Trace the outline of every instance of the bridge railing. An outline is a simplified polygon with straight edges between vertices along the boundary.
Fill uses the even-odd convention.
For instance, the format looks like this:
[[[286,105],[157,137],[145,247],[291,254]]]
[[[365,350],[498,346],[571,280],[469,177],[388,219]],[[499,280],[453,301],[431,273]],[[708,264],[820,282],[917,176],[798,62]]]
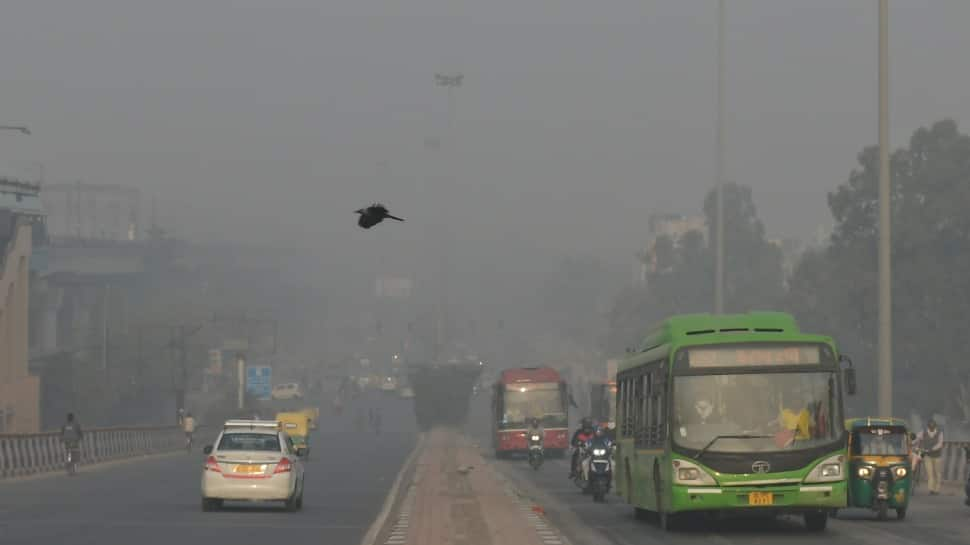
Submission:
[[[99,428],[84,430],[81,448],[80,465],[90,465],[115,460],[178,450],[185,447],[185,434],[180,427],[122,427],[118,428]],[[66,454],[65,447],[58,432],[30,434],[0,434],[0,479],[65,470]]]
[[[942,463],[942,481],[950,481],[963,482],[967,479],[968,471],[967,452],[965,449],[970,448],[970,442],[946,442],[944,448]]]

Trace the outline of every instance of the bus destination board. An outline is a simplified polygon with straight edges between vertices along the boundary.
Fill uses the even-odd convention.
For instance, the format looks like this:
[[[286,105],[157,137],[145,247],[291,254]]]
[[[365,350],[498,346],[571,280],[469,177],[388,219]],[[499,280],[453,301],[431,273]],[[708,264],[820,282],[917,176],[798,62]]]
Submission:
[[[733,347],[700,347],[688,349],[689,365],[694,368],[742,367],[796,365],[815,365],[820,364],[820,354],[819,347],[811,345],[787,346],[753,346],[749,345]]]

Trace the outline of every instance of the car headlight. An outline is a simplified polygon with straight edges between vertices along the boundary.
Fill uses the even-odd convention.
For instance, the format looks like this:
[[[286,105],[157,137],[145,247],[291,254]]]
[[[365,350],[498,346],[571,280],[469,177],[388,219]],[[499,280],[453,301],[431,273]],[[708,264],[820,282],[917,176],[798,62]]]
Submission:
[[[706,471],[699,466],[690,462],[683,460],[674,460],[673,462],[675,483],[680,484],[707,485],[717,485],[715,479]]]
[[[872,469],[867,466],[862,466],[858,468],[857,473],[860,478],[869,479],[872,475]]]
[[[908,471],[906,467],[902,466],[897,466],[894,470],[894,474],[896,478],[905,478],[908,473]]]
[[[605,456],[606,454],[606,449],[593,449],[593,456]]]
[[[842,469],[845,458],[841,455],[837,455],[828,458],[816,465],[809,473],[805,480],[808,483],[833,482],[843,480],[843,474]]]

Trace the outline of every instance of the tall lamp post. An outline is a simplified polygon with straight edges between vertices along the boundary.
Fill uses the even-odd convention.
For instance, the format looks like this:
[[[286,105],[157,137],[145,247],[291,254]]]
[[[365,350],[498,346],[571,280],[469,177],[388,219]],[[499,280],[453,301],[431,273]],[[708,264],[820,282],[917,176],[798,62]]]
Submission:
[[[878,339],[878,409],[880,415],[893,416],[892,395],[893,383],[892,342],[891,243],[891,206],[889,148],[889,90],[888,73],[889,69],[888,50],[888,0],[879,0],[878,9],[879,28],[878,33],[878,85],[879,107],[878,135],[879,141],[879,182],[878,186],[879,216],[878,266],[879,272]]]
[[[714,310],[715,314],[724,314],[724,278],[725,274],[724,221],[723,173],[724,167],[724,82],[725,18],[725,0],[718,1],[717,56],[717,80],[716,165],[715,183],[716,199],[716,220],[715,230],[716,244],[715,293]]]
[[[447,176],[452,183],[454,179],[455,171],[452,164],[453,156],[451,149],[453,142],[453,129],[455,113],[456,89],[462,86],[464,75],[460,73],[448,74],[438,73],[434,75],[436,86],[445,88],[447,92],[446,147]],[[434,356],[436,361],[442,356],[441,351],[445,343],[444,326],[446,319],[448,296],[448,272],[447,258],[448,246],[446,240],[439,248],[441,259],[440,283],[439,288],[440,298],[436,324],[436,338]],[[438,214],[445,214],[447,206],[437,206]],[[447,229],[441,229],[442,236],[447,236]],[[448,218],[445,216],[446,228]]]

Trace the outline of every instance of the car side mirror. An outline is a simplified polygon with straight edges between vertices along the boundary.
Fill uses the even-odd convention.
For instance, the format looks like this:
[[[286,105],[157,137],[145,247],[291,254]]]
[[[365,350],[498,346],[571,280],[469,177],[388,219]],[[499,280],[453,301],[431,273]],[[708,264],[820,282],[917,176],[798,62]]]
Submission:
[[[203,448],[203,453],[207,455],[211,454],[213,450],[213,446],[212,445],[208,445]]]
[[[295,450],[296,455],[299,457],[305,457],[307,453],[307,449],[308,448],[300,446],[302,447],[297,447]]]

